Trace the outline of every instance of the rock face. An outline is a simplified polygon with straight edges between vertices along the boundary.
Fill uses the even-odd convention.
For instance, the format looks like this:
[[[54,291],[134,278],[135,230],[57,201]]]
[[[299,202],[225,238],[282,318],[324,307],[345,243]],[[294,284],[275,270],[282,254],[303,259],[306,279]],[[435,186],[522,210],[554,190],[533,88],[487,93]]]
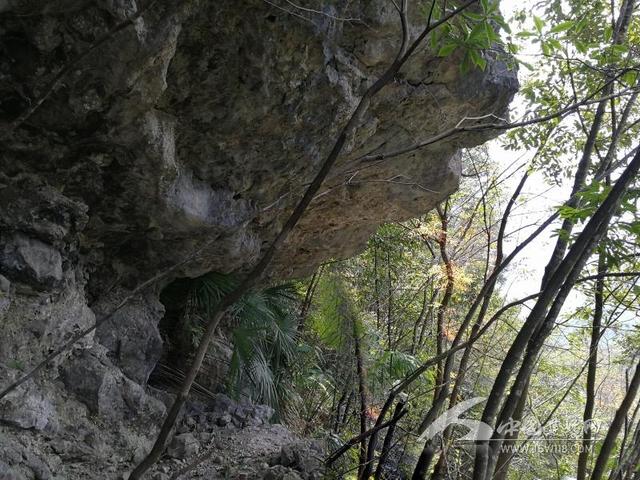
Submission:
[[[0,387],[118,304],[136,285],[181,261],[180,267],[143,294],[137,295],[115,316],[34,380],[0,403],[0,421],[18,452],[47,451],[49,467],[55,470],[69,458],[103,460],[113,469],[133,460],[126,456],[145,449],[164,408],[144,386],[163,349],[157,325],[164,313],[158,291],[175,277],[194,276],[210,271],[247,271],[275,236],[328,152],[361,95],[393,59],[399,44],[399,23],[391,2],[376,0],[307,2],[322,14],[294,8],[290,2],[236,1],[143,2],[132,0],[61,0],[39,2],[17,1],[0,2],[0,327]],[[429,138],[467,118],[491,114],[503,117],[518,84],[515,76],[500,59],[488,56],[488,68],[461,74],[456,56],[441,59],[421,49],[373,102],[324,186],[276,259],[270,275],[275,278],[305,275],[323,260],[356,254],[379,224],[419,216],[456,189],[460,171],[459,148],[480,144],[492,134],[458,135],[424,149],[381,162],[362,162],[363,155],[394,150]],[[409,14],[412,38],[418,33],[423,21],[417,8]],[[73,466],[62,477],[74,478]],[[4,458],[0,468],[14,468]],[[111,434],[99,426],[107,420]],[[20,474],[35,477],[20,466]]]

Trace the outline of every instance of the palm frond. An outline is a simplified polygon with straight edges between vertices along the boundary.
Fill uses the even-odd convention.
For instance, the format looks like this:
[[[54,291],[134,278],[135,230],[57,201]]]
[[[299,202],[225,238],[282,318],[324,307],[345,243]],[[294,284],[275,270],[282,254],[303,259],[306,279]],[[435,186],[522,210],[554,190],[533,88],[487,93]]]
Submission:
[[[249,292],[230,308],[229,313],[233,325],[232,340],[234,348],[230,364],[228,387],[231,393],[246,393],[247,389],[261,400],[273,406],[277,405],[284,389],[278,387],[283,378],[284,369],[293,359],[297,350],[297,319],[293,312],[297,310],[296,305],[299,297],[294,284],[288,283],[267,288],[263,290]],[[230,275],[213,272],[194,279],[187,303],[190,319],[188,323],[194,334],[195,341],[201,329],[195,327],[203,323],[223,297],[235,288],[238,282]]]

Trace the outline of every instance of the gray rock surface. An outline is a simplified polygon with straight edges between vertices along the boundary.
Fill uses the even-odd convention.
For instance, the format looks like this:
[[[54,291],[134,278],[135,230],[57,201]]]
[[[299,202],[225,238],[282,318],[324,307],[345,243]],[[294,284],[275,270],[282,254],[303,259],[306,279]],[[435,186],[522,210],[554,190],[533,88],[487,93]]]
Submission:
[[[263,475],[263,480],[303,480],[299,473],[292,469],[285,467],[281,465],[276,465],[266,470]]]
[[[98,327],[96,334],[99,341],[108,348],[115,362],[129,378],[140,384],[146,384],[150,374],[155,367],[162,354],[162,341],[158,327],[158,323],[164,312],[163,306],[154,295],[145,295],[134,299],[117,312],[110,320]],[[115,302],[100,305],[103,310],[108,311],[113,308]]]
[[[253,0],[242,9],[234,1],[158,3],[131,28],[122,30],[80,64],[28,120],[29,129],[18,129],[5,143],[1,183],[11,186],[23,182],[20,197],[34,195],[33,200],[21,200],[21,211],[33,209],[42,196],[58,196],[67,215],[62,222],[40,208],[41,218],[34,222],[15,207],[2,219],[11,228],[40,238],[70,234],[69,224],[81,225],[89,213],[81,244],[101,251],[100,269],[139,279],[182,259],[209,238],[218,238],[192,262],[186,263],[179,274],[194,275],[211,270],[246,269],[256,259],[262,246],[272,240],[329,149],[335,136],[363,92],[393,58],[399,40],[398,23],[394,9],[383,2],[336,2],[330,7],[362,22],[337,22],[321,15],[311,15],[307,22],[258,0]],[[489,68],[461,74],[455,58],[442,59],[422,50],[372,104],[356,137],[349,140],[340,162],[281,253],[274,275],[303,275],[325,259],[353,255],[379,224],[420,215],[456,189],[460,166],[456,151],[485,141],[492,133],[457,136],[428,148],[371,166],[357,160],[366,153],[391,150],[427,139],[467,117],[489,114],[503,117],[518,82],[503,62],[489,55]],[[96,38],[137,8],[133,0],[94,4],[78,2],[73,16],[37,15],[2,18],[6,44],[22,44],[9,55],[3,68],[10,76],[2,90],[1,120],[10,121],[27,106],[24,99],[41,91],[40,84]],[[59,263],[52,252],[41,278],[60,280]],[[80,221],[73,214],[75,200],[85,207]],[[416,32],[421,18],[417,10],[409,16]],[[8,273],[17,276],[14,266],[4,266]],[[58,2],[52,2],[47,11],[55,12]],[[21,93],[11,85],[22,85]]]
[[[13,236],[3,239],[4,250],[0,254],[0,261],[5,271],[27,283],[35,284],[44,288],[56,286],[63,278],[61,253],[51,246],[39,240],[27,237],[21,234],[14,234]]]
[[[76,333],[90,326],[130,295],[131,299],[115,316],[52,363],[29,384],[0,403],[0,475],[45,479],[47,469],[64,479],[119,478],[149,447],[170,396],[144,386],[163,349],[158,324],[164,313],[159,291],[175,278],[213,271],[246,272],[278,233],[364,91],[393,59],[399,43],[399,25],[391,3],[384,0],[327,0],[312,5],[333,15],[290,14],[261,0],[156,2],[129,26],[116,28],[148,3],[131,0],[54,0],[47,2],[0,2],[0,332],[0,388],[19,376]],[[490,114],[503,117],[517,86],[516,76],[495,53],[487,54],[488,69],[461,74],[456,57],[441,59],[427,48],[420,51],[372,103],[325,184],[276,258],[269,276],[281,279],[305,275],[326,259],[347,257],[359,251],[381,223],[407,219],[426,212],[456,189],[461,168],[459,150],[485,142],[493,133],[465,134],[383,162],[362,163],[362,155],[388,151],[428,139],[465,118]],[[297,439],[268,425],[271,412],[219,398],[222,406],[184,428],[200,441],[221,430],[239,450],[245,441],[258,459]],[[144,292],[133,295],[135,287],[180,261],[180,266]],[[418,10],[410,11],[411,35],[415,37],[423,17]],[[243,437],[243,431],[261,432],[271,444]],[[53,89],[46,88],[59,72],[65,72]],[[355,18],[353,22],[335,21],[336,16]],[[35,455],[29,466],[20,460]]]
[[[0,419],[9,424],[20,428],[27,429],[44,430],[48,423],[50,418],[55,414],[54,406],[38,388],[32,382],[28,382],[26,388],[24,386],[11,393],[0,401]]]
[[[174,437],[167,448],[166,452],[168,456],[177,459],[185,459],[194,455],[197,454],[200,449],[200,444],[199,442],[192,433],[184,433],[174,436]]]
[[[84,351],[80,352],[60,367],[60,376],[68,391],[73,392],[80,402],[84,403],[92,413],[97,414],[106,419],[119,420],[135,417],[140,420],[155,422],[160,421],[166,410],[164,404],[146,393],[143,387],[127,378],[110,364],[108,359],[100,358],[99,352]]]
[[[1,275],[0,276],[0,295],[5,295],[9,293],[10,291],[10,287],[11,285],[9,280],[5,277]]]

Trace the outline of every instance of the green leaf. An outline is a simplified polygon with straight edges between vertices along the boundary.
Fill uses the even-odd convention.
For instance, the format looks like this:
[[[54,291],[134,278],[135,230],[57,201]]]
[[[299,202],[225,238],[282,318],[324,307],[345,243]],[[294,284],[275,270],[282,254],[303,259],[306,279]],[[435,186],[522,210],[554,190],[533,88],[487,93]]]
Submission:
[[[505,22],[504,18],[500,15],[496,15],[493,19],[506,33],[511,34],[512,32],[510,26]]]
[[[542,33],[542,30],[544,26],[545,22],[539,17],[534,15],[534,17],[533,18],[535,27],[538,32],[538,33]]]
[[[616,44],[611,47],[611,49],[613,53],[621,56],[627,53],[628,51],[628,46],[626,45],[620,45]]]
[[[529,38],[536,35],[534,32],[528,31],[521,31],[516,34],[517,37],[522,38]]]
[[[446,57],[453,53],[458,47],[459,46],[455,43],[451,43],[443,45],[438,52],[438,56],[441,57]]]
[[[636,84],[638,73],[637,71],[628,71],[622,76],[622,80],[629,86],[632,86]]]
[[[581,19],[577,23],[575,26],[575,33],[579,33],[583,31],[589,24],[589,20],[586,16]]]
[[[581,53],[586,54],[588,50],[588,46],[587,44],[579,40],[575,42],[576,49]]]
[[[476,50],[469,50],[469,54],[470,58],[474,65],[475,65],[481,69],[481,70],[485,70],[487,63],[486,59],[483,58],[480,53]]]
[[[566,31],[572,28],[575,24],[575,22],[571,21],[567,21],[559,23],[552,28],[551,27],[550,33],[558,33]]]
[[[636,221],[629,224],[628,225],[627,230],[631,233],[637,236],[640,236],[640,221]]]
[[[479,23],[474,26],[466,40],[466,43],[480,47],[485,47],[489,46],[489,41],[485,27],[483,23]]]
[[[520,60],[518,60],[518,63],[523,66],[528,70],[530,71],[534,71],[536,69],[530,63]]]
[[[499,36],[494,29],[492,25],[488,22],[484,22],[484,26],[487,39],[488,39],[488,43],[487,47],[489,47],[491,43],[500,41],[500,37]]]

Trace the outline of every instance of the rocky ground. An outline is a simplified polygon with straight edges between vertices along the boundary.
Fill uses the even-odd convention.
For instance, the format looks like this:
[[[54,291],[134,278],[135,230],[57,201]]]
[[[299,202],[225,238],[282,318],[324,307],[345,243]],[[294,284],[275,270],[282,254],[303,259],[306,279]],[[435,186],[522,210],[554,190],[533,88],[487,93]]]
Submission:
[[[220,393],[210,405],[191,405],[191,412],[185,416],[166,452],[165,459],[158,466],[154,473],[156,479],[224,479],[307,480],[323,478],[323,453],[320,443],[301,439],[280,424],[268,424],[274,410],[266,406],[239,405]]]
[[[219,393],[210,402],[190,402],[161,461],[147,477],[154,480],[193,479],[227,479],[306,480],[323,478],[322,460],[324,456],[320,443],[301,439],[282,425],[268,423],[274,412],[268,406],[238,403]],[[42,436],[22,429],[8,433],[5,425],[0,436],[0,480],[34,480],[126,479],[135,462],[140,460],[147,443],[135,438],[130,431],[122,431],[107,423],[95,423],[95,431],[86,431],[85,418],[79,417],[76,436],[68,435],[69,426],[56,434],[53,430]],[[123,436],[119,444],[114,440],[119,436]]]
[[[267,425],[263,426],[252,426],[241,429],[214,428],[209,432],[205,431],[195,435],[188,433],[181,434],[175,437],[168,451],[168,458],[159,465],[152,478],[159,479],[240,479],[294,480],[323,478],[322,471],[322,451],[314,444],[308,441],[301,440],[281,425]]]

